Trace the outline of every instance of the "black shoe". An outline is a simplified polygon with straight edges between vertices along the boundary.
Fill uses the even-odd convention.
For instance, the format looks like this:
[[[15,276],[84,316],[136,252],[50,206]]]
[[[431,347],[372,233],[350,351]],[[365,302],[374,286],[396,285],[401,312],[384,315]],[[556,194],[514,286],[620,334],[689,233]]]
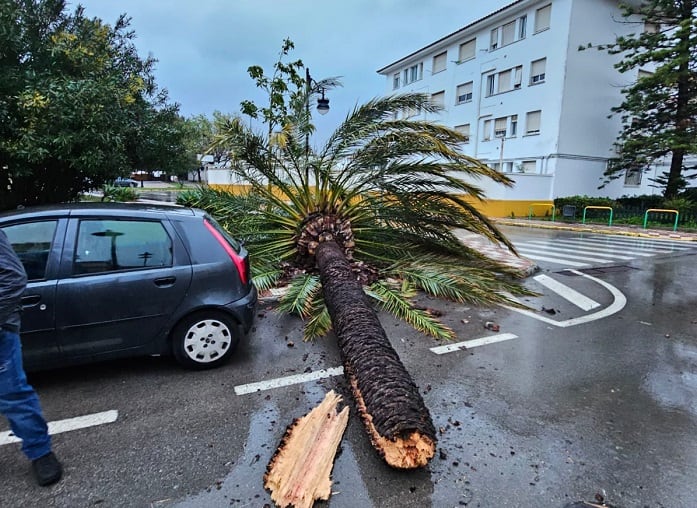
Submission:
[[[48,486],[60,480],[62,475],[62,467],[60,463],[53,452],[49,452],[49,453],[39,458],[32,461],[32,468],[38,485],[43,486]]]

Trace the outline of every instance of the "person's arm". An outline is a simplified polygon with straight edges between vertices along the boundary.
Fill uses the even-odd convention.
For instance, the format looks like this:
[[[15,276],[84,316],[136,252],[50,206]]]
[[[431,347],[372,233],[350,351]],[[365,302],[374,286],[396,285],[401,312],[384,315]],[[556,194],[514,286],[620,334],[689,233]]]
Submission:
[[[4,325],[10,316],[20,308],[21,297],[26,287],[27,277],[23,266],[12,247],[5,233],[0,229],[0,326]]]

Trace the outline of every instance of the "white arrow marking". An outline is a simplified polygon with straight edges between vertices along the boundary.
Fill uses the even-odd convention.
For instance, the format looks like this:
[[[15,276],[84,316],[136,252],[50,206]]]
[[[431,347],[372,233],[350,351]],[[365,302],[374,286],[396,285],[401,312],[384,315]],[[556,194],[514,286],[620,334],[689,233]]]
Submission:
[[[118,410],[110,410],[104,412],[86,415],[52,422],[48,422],[48,431],[50,435],[86,428],[93,426],[101,425],[115,422],[118,417]],[[21,441],[21,439],[15,436],[13,432],[9,431],[0,433],[0,446]]]

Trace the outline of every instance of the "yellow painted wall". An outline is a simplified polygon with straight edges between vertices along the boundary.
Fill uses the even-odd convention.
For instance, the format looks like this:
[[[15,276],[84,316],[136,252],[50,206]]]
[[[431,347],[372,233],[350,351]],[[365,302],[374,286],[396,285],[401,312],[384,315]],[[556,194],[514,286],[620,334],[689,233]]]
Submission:
[[[551,216],[553,203],[551,200],[487,200],[483,202],[472,200],[478,210],[488,217],[500,218],[521,217],[528,217],[531,211],[534,217],[538,217]],[[234,193],[244,193],[249,190],[249,186],[240,184],[223,185],[213,184],[211,188],[230,191]]]

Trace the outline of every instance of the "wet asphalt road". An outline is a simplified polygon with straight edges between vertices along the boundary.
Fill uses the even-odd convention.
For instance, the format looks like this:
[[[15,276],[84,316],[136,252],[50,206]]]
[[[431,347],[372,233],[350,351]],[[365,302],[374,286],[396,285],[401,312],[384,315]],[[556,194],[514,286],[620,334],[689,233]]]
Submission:
[[[695,251],[638,259],[592,271],[592,276],[615,287],[628,299],[624,308],[608,317],[562,328],[503,308],[479,309],[427,299],[422,303],[444,311],[444,321],[456,329],[460,341],[494,335],[482,325],[491,320],[516,339],[436,356],[428,349],[440,345],[385,315],[381,318],[390,338],[421,390],[439,433],[438,453],[427,469],[413,472],[390,471],[371,449],[354,411],[333,469],[334,493],[327,507],[506,507],[559,506],[604,492],[611,504],[624,507],[695,507],[694,480],[697,476],[697,332]],[[262,486],[264,469],[287,425],[316,405],[330,388],[349,396],[342,376],[243,395],[235,395],[235,386],[339,366],[339,355],[331,339],[303,344],[297,320],[278,316],[269,305],[263,304],[255,329],[235,360],[219,370],[195,373],[182,371],[169,359],[150,358],[31,375],[50,421],[115,409],[120,413],[115,423],[55,435],[55,449],[66,465],[65,479],[53,488],[36,488],[17,444],[0,446],[0,506],[104,506],[261,507],[272,502]],[[542,272],[600,303],[601,310],[612,305],[616,296],[592,279],[542,263]],[[542,316],[561,321],[590,314],[548,292],[527,302],[534,308],[555,310]],[[573,233],[536,233],[532,236],[574,237]]]

